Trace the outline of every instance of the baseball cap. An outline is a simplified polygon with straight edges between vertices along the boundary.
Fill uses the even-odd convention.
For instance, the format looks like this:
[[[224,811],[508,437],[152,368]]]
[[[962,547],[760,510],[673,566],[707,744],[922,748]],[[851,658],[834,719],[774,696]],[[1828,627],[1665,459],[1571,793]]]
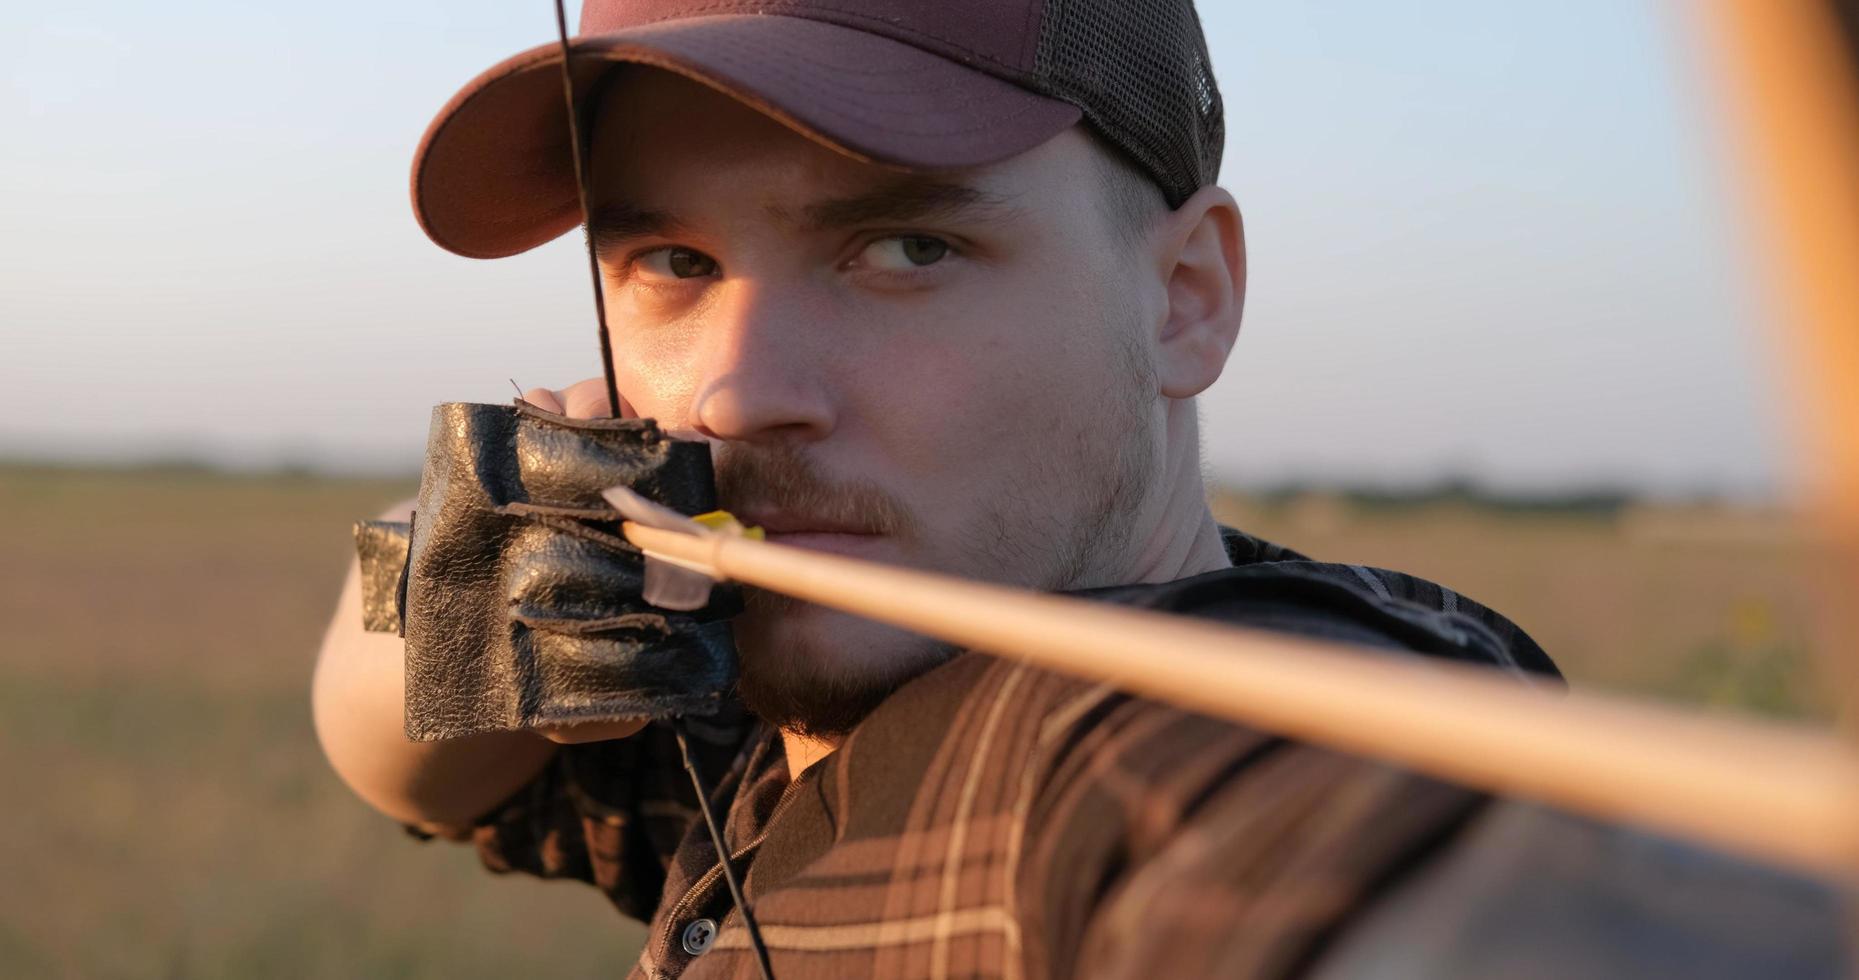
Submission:
[[[577,104],[581,106],[614,66],[633,63],[672,71],[720,91],[855,159],[911,170],[943,170],[987,165],[1024,153],[1083,119],[1155,180],[1172,208],[1217,177],[1223,143],[1222,109],[1193,0],[585,0],[569,58]],[[432,241],[459,255],[490,259],[524,252],[575,228],[581,220],[560,72],[561,46],[551,41],[518,54],[479,74],[454,96],[431,123],[416,152],[411,181],[415,215]]]

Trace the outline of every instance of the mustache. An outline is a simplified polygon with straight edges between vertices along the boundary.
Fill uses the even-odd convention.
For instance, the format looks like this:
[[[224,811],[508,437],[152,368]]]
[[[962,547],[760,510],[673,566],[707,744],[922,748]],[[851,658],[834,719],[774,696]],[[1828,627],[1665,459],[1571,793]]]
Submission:
[[[717,448],[713,461],[720,506],[733,512],[767,509],[807,516],[861,529],[869,533],[911,538],[920,530],[911,514],[896,497],[868,480],[830,478],[800,449],[790,446],[766,447],[737,444]]]

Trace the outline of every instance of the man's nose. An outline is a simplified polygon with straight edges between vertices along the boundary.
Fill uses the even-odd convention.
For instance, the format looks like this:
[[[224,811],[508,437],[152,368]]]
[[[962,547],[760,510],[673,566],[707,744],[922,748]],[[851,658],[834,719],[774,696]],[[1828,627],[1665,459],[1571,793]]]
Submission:
[[[805,314],[802,299],[759,284],[743,282],[722,297],[705,327],[692,403],[692,421],[699,432],[709,438],[732,441],[818,440],[831,432],[835,421],[832,394],[826,382],[828,358],[818,335],[809,335],[808,327],[814,318]]]

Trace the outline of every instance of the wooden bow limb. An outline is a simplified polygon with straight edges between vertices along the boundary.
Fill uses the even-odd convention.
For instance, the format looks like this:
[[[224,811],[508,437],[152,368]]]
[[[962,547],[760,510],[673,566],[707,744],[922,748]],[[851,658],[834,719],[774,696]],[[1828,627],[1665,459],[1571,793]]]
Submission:
[[[1384,760],[1438,778],[1714,845],[1723,849],[1821,874],[1842,874],[1859,860],[1859,766],[1846,744],[1829,734],[1778,725],[1736,720],[1591,694],[1543,691],[1492,670],[1413,656],[1392,655],[1178,616],[970,581],[727,535],[697,535],[627,522],[623,534],[649,556],[924,634],[964,648],[986,651],[1336,750]]]
[[[1819,646],[1826,675],[1842,687],[1842,720],[1849,739],[1859,734],[1859,665],[1850,654],[1859,635],[1859,503],[1859,276],[1859,45],[1853,22],[1842,23],[1832,2],[1717,0],[1686,10],[1696,21],[1708,66],[1714,71],[1746,220],[1756,240],[1779,349],[1789,367],[1786,393],[1796,429],[1806,515],[1826,544]]]
[[[1788,367],[1787,402],[1795,429],[1805,512],[1828,546],[1820,648],[1826,674],[1843,685],[1848,733],[1859,736],[1859,660],[1834,654],[1859,644],[1859,639],[1859,469],[1859,62],[1859,40],[1845,36],[1831,1],[1718,0],[1686,9],[1697,19],[1708,65],[1715,71],[1747,225],[1756,242],[1778,349]]]

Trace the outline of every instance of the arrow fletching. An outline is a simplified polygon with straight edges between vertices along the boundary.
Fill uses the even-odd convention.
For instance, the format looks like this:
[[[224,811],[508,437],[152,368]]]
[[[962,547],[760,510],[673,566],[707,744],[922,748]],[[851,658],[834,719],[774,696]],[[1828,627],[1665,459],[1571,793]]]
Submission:
[[[715,576],[708,570],[679,563],[642,549],[645,559],[643,597],[646,602],[664,609],[690,612],[708,604]],[[615,486],[602,491],[602,497],[627,520],[650,527],[702,536],[718,532],[698,521],[648,499],[625,486]]]
[[[665,506],[652,501],[623,485],[619,485],[602,490],[601,496],[622,515],[623,519],[665,530],[696,534],[706,533],[707,529],[695,520]]]
[[[645,601],[660,608],[677,611],[690,611],[702,608],[709,602],[713,580],[705,574],[675,565],[647,553],[645,563],[643,597]]]

